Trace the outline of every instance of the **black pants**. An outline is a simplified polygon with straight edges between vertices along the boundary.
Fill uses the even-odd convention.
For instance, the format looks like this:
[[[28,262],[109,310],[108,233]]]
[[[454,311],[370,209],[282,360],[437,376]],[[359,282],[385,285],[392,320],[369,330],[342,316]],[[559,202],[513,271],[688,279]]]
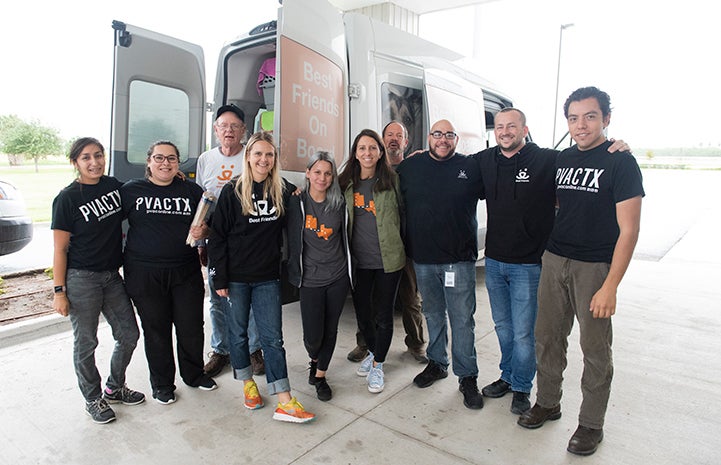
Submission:
[[[350,286],[349,277],[345,276],[329,285],[321,287],[300,287],[300,302],[303,330],[303,338],[305,347],[311,360],[317,360],[317,368],[323,371],[327,370],[335,348],[339,321]]]
[[[355,273],[356,283],[353,294],[353,300],[357,319],[358,327],[362,333],[369,349],[374,355],[375,361],[379,363],[384,362],[391,343],[393,332],[393,314],[395,301],[402,270],[391,273],[386,273],[381,269],[357,269]]]
[[[149,367],[151,384],[153,392],[174,390],[175,370],[172,330],[174,324],[177,343],[177,355],[180,374],[185,384],[196,387],[203,376],[203,352],[204,342],[203,319],[204,285],[199,262],[172,268],[155,268],[133,265],[125,265],[126,288],[137,309],[142,324],[146,356]]]

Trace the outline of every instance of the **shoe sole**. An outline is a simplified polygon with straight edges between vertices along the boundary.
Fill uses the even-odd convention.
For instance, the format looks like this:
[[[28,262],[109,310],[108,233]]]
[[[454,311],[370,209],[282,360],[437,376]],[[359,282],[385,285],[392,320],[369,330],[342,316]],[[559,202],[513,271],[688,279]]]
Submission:
[[[562,412],[558,412],[548,416],[548,417],[541,422],[534,424],[525,424],[521,422],[521,418],[517,422],[518,425],[527,429],[535,429],[539,428],[544,425],[548,421],[554,421],[560,419],[562,415]]]
[[[446,372],[446,375],[441,377],[436,378],[426,383],[421,384],[414,379],[414,383],[417,387],[422,388],[426,388],[431,386],[436,381],[447,378],[448,376]]]
[[[157,398],[155,398],[156,402],[157,402],[162,405],[169,405],[176,402],[176,399],[174,398],[170,399],[166,401],[161,400]]]
[[[254,406],[249,406],[249,405],[245,403],[243,404],[246,409],[252,410],[256,410],[264,407],[264,405],[263,403],[257,404]]]
[[[509,389],[499,394],[500,393],[494,393],[490,394],[483,390],[481,392],[484,397],[493,398],[500,398],[511,392],[511,391],[510,387]]]
[[[384,386],[379,387],[375,388],[370,386],[368,386],[368,391],[372,393],[379,393],[383,391],[384,390]]]
[[[218,388],[218,385],[216,384],[213,385],[209,387],[207,386],[197,386],[197,388],[203,391],[212,391]]]
[[[92,421],[97,424],[106,424],[116,420],[116,417],[114,416],[106,420],[97,420],[94,418],[93,417],[91,413],[86,410],[86,414],[91,417]]]
[[[361,371],[359,368],[356,372],[356,375],[360,377],[367,377],[370,371]]]
[[[581,456],[588,456],[593,454],[597,451],[598,447],[598,445],[602,442],[603,438],[603,436],[601,436],[601,437],[596,445],[592,450],[584,451],[573,450],[569,447],[567,447],[567,451],[573,454]]]
[[[301,424],[310,422],[316,419],[315,417],[305,418],[298,418],[291,415],[286,414],[282,414],[275,412],[272,419],[279,421],[295,423]]]
[[[127,405],[129,406],[138,405],[144,402],[145,398],[135,402],[128,402],[120,400],[112,400],[104,397],[104,398],[108,404],[113,404],[111,405],[120,404]]]

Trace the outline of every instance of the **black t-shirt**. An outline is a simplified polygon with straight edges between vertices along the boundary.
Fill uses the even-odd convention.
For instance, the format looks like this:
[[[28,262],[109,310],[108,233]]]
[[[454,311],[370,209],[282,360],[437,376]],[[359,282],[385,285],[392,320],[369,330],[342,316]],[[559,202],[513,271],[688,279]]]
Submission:
[[[213,274],[216,289],[226,289],[229,282],[239,282],[254,283],[280,279],[280,270],[282,231],[287,217],[279,216],[270,198],[265,199],[263,195],[263,184],[253,182],[253,197],[254,213],[250,215],[243,215],[241,203],[234,192],[236,182],[229,182],[222,189],[212,220],[212,232],[208,242],[209,263],[213,266],[208,272]],[[284,179],[283,204],[287,211],[289,197],[297,188]]]
[[[129,181],[122,186],[121,191],[123,210],[129,222],[125,252],[125,263],[138,263],[148,267],[159,268],[183,265],[198,260],[197,250],[186,244],[186,239],[203,191],[202,187],[190,181],[175,178],[171,184],[166,186],[159,186],[145,179],[133,180]]]
[[[116,270],[122,265],[122,214],[120,190],[122,183],[113,177],[102,176],[97,184],[91,185],[75,181],[63,189],[53,201],[51,229],[55,229],[70,232],[71,236],[67,258],[67,267],[93,271],[103,271]]]
[[[581,261],[610,263],[619,234],[619,228],[616,215],[616,204],[634,197],[644,195],[641,172],[634,157],[629,152],[618,152],[611,154],[607,151],[612,142],[607,141],[595,148],[587,151],[579,151],[575,145],[561,152],[557,160],[556,179],[556,193],[558,201],[558,211],[547,249],[554,254]]]
[[[475,261],[478,255],[476,210],[477,202],[483,191],[483,186],[478,163],[472,158],[458,154],[445,161],[436,161],[427,151],[402,161],[397,169],[400,179],[400,187],[406,210],[406,245],[408,254],[414,261],[424,264],[435,264],[454,263],[462,261]]]

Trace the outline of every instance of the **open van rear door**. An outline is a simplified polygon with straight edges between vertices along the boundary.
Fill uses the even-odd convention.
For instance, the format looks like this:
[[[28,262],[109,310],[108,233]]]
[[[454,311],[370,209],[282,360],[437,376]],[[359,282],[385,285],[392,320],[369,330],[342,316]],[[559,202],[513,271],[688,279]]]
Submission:
[[[483,95],[481,88],[447,71],[432,69],[426,69],[424,73],[424,86],[426,94],[427,113],[429,120],[429,130],[433,123],[441,119],[448,119],[454,126],[459,136],[457,151],[464,154],[473,154],[486,148],[485,137],[485,113]]]
[[[205,123],[205,71],[203,51],[200,46],[114,20],[113,27],[115,35],[114,52],[114,69],[110,153],[110,174],[124,180],[143,177],[148,149],[151,143],[160,140],[169,140],[178,146],[181,158],[180,169],[190,177],[194,177],[197,158],[204,149]]]
[[[325,1],[313,1],[285,0],[280,10],[277,43],[279,64],[276,78],[275,101],[280,103],[280,112],[276,111],[275,127],[280,137],[279,143],[282,168],[287,171],[304,172],[309,156],[316,151],[323,150],[333,154],[339,169],[343,162],[348,148],[348,103],[347,57],[344,26],[340,12]]]

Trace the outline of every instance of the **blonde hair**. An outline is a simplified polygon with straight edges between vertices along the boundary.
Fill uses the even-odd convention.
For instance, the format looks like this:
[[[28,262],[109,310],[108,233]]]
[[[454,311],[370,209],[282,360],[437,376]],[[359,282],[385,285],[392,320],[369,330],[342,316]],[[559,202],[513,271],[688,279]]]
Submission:
[[[262,182],[263,186],[263,199],[271,199],[278,216],[282,216],[284,212],[283,198],[284,184],[282,177],[280,175],[280,163],[278,157],[278,150],[274,142],[273,135],[269,132],[261,131],[253,134],[249,139],[245,149],[244,161],[245,165],[244,169],[235,186],[235,193],[242,206],[242,211],[243,215],[247,215],[258,214],[254,210],[253,197],[253,179],[252,170],[250,164],[250,154],[255,143],[262,141],[269,143],[273,147],[274,157],[274,164],[267,178]]]

